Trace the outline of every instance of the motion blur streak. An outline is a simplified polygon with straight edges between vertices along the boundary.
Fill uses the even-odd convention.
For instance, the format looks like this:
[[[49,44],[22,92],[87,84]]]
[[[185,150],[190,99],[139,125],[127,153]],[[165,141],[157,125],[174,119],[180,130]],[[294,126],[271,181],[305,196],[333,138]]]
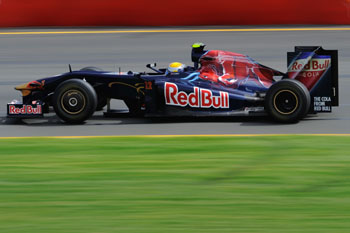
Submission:
[[[257,233],[295,232],[306,233],[348,233],[349,225],[350,162],[349,137],[335,137],[292,136],[286,137],[202,138],[129,138],[71,139],[67,140],[51,139],[32,139],[0,140],[1,155],[0,160],[1,191],[0,196],[1,211],[0,220],[0,233],[60,233],[64,232],[85,233],[108,233],[112,232],[143,233],[161,233],[165,232],[178,233],[240,233],[244,232]]]
[[[342,136],[350,136],[350,134],[199,134],[197,135],[119,135],[85,136],[39,136],[29,137],[31,136],[25,137],[0,137],[0,141],[2,139],[24,139],[28,138],[37,139],[73,139],[104,138],[160,138],[183,137],[236,137],[278,137],[285,136],[283,137],[296,136],[333,136],[331,137],[337,136],[335,137]]]
[[[350,28],[344,27],[345,28],[337,27],[323,27],[317,28],[318,27],[314,28],[254,28],[248,29],[250,28],[226,29],[173,29],[145,30],[96,30],[66,31],[34,31],[12,32],[0,32],[0,35],[34,35],[57,34],[116,34],[121,33],[119,34],[126,33],[168,33],[191,32],[267,32],[272,31],[270,32],[277,31],[350,31]]]
[[[67,26],[177,26],[200,25],[251,25],[258,24],[262,25],[283,24],[350,24],[349,9],[349,0],[320,0],[316,1],[306,0],[288,0],[284,1],[276,0],[255,0],[243,1],[221,0],[212,1],[208,0],[178,0],[164,5],[164,0],[143,1],[137,0],[98,0],[77,0],[73,1],[65,0],[37,0],[33,1],[13,0],[2,0],[0,7],[0,27]]]

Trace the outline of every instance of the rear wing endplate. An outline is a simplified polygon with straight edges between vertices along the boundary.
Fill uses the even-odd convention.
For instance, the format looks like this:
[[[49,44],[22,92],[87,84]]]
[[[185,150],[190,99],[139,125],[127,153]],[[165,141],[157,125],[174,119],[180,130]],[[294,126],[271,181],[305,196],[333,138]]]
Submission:
[[[296,46],[294,52],[287,52],[287,64],[289,68],[298,56],[299,57],[304,53],[313,53],[317,56],[326,56],[331,58],[331,65],[330,70],[326,73],[324,79],[320,80],[318,84],[314,89],[310,90],[311,97],[322,96],[327,96],[331,97],[331,106],[339,106],[339,92],[338,69],[338,50],[326,50],[319,46]]]

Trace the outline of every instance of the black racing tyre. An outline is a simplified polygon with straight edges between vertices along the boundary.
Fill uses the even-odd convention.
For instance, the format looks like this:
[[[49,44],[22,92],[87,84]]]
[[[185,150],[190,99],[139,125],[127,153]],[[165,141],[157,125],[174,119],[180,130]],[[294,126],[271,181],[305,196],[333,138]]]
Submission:
[[[96,93],[94,89],[88,82],[78,79],[72,79],[61,83],[56,89],[53,98],[53,106],[56,113],[61,119],[68,123],[82,123],[91,116],[94,112],[96,108],[97,104],[97,97]]]
[[[90,66],[86,67],[83,68],[79,70],[81,71],[96,71],[94,72],[98,71],[96,72],[101,71],[102,71],[102,69],[98,67]]]
[[[269,89],[266,94],[265,99],[265,108],[268,114],[275,120],[279,122],[288,123],[293,123],[297,122],[301,119],[306,116],[310,108],[311,99],[310,94],[307,88],[300,82],[296,80],[292,79],[283,79],[273,84]]]

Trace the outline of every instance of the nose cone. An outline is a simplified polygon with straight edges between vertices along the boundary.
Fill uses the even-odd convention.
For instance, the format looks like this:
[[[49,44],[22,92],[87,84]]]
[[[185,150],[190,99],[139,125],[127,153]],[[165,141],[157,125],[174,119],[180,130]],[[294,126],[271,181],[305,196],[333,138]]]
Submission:
[[[16,90],[21,91],[23,96],[28,96],[34,90],[42,90],[45,82],[41,83],[37,81],[32,81],[30,82],[16,86],[15,89]]]
[[[30,83],[24,83],[26,84],[22,84],[15,87],[15,90],[21,91],[22,95],[23,96],[27,96],[31,94],[31,90],[28,88],[28,84]]]
[[[24,83],[26,84],[17,85],[15,88],[15,90],[22,90],[27,89],[28,83]]]

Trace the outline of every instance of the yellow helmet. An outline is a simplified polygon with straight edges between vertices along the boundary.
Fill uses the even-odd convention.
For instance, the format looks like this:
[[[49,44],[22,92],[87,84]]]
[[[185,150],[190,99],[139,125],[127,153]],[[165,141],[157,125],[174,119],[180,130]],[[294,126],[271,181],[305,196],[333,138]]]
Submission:
[[[177,62],[172,62],[174,63],[170,63],[168,67],[168,71],[171,72],[183,72],[185,67],[185,64],[184,64]]]

